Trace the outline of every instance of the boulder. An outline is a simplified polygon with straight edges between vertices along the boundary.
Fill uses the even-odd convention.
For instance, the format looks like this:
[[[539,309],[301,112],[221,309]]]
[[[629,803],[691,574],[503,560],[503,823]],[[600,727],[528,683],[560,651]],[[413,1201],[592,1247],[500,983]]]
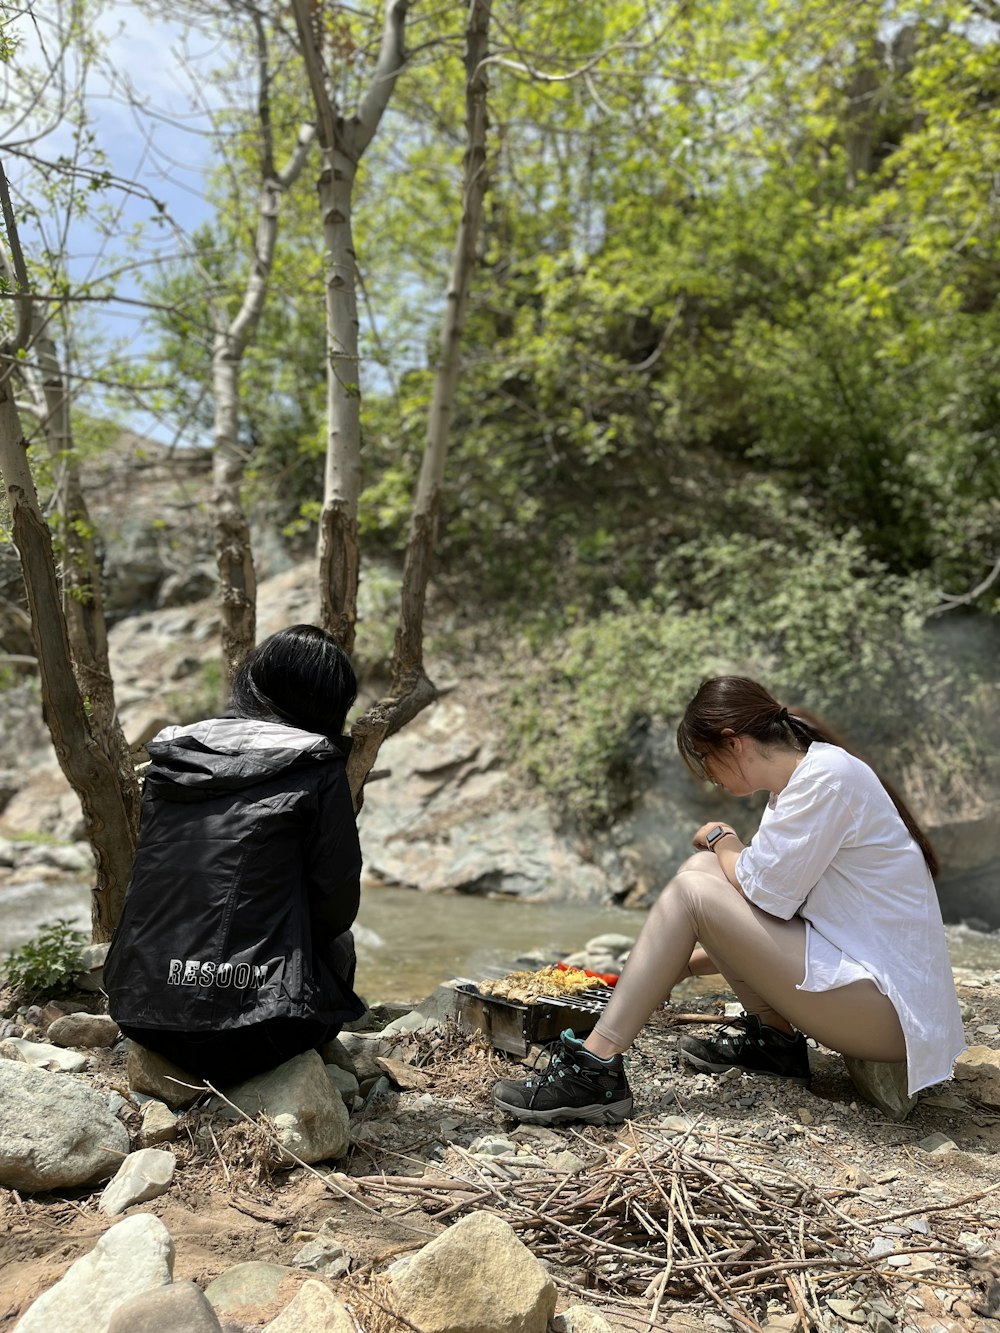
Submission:
[[[176,1162],[172,1153],[154,1148],[143,1148],[129,1155],[121,1165],[115,1176],[103,1191],[98,1207],[101,1212],[110,1216],[118,1215],[133,1205],[157,1197],[167,1191],[173,1178]]]
[[[113,1047],[120,1036],[116,1021],[106,1015],[78,1011],[55,1019],[47,1030],[47,1037],[55,1046],[88,1049]]]
[[[359,1085],[358,1080],[354,1074],[334,1064],[327,1064],[325,1067],[331,1083],[337,1090],[349,1111],[353,1107],[354,1101],[359,1092]]]
[[[907,1092],[907,1062],[875,1062],[844,1056],[844,1062],[855,1089],[865,1101],[875,1106],[892,1121],[904,1121],[916,1104],[917,1097]]]
[[[954,1078],[961,1082],[963,1092],[984,1106],[994,1110],[1000,1110],[1000,1050],[982,1045],[968,1047],[959,1057],[954,1068]]]
[[[133,1041],[129,1045],[127,1061],[127,1076],[130,1088],[135,1092],[147,1094],[160,1100],[170,1107],[183,1108],[190,1106],[206,1091],[203,1082],[166,1059]]]
[[[110,1113],[103,1096],[90,1086],[67,1075],[51,1073],[10,1061],[0,1061],[0,1185],[28,1193],[92,1184],[113,1175],[130,1149],[126,1128]]]
[[[196,1284],[189,1280],[181,1280],[160,1288],[142,1293],[126,1301],[115,1310],[107,1327],[107,1333],[220,1333],[221,1325],[211,1305]]]
[[[267,1114],[275,1124],[281,1148],[286,1150],[279,1158],[281,1165],[290,1166],[295,1163],[290,1154],[307,1163],[341,1157],[347,1149],[349,1136],[349,1115],[343,1099],[331,1082],[319,1052],[312,1050],[295,1057],[274,1069],[227,1090],[227,1098],[248,1115]]]
[[[75,1262],[58,1282],[35,1301],[16,1326],[19,1333],[110,1333],[111,1319],[120,1306],[137,1294],[169,1286],[172,1278],[175,1246],[161,1220],[149,1214],[138,1214],[113,1226],[97,1242],[92,1251]]]
[[[396,1307],[424,1333],[545,1333],[555,1309],[556,1285],[507,1222],[489,1213],[477,1212],[455,1223],[411,1258],[389,1268]]]
[[[356,1326],[346,1307],[337,1301],[330,1290],[319,1281],[311,1280],[304,1283],[288,1306],[277,1318],[265,1326],[264,1333],[355,1333]]]

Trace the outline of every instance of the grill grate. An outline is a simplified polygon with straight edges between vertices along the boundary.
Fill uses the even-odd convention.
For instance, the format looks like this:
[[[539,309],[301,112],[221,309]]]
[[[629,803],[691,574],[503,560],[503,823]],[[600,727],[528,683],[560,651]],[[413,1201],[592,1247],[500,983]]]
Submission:
[[[568,1027],[578,1036],[585,1035],[592,1030],[610,998],[611,990],[602,988],[560,997],[545,997],[529,1004],[481,994],[474,982],[462,981],[456,988],[457,1005],[456,1016],[459,1025],[468,1031],[477,1031],[488,1037],[495,1048],[517,1056],[525,1056],[532,1046],[552,1040]]]

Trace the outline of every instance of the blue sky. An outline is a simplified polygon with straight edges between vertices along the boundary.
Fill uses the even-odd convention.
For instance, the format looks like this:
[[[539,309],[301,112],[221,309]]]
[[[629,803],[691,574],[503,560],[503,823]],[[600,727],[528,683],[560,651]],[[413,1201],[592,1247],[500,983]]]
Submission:
[[[98,39],[99,65],[87,75],[84,102],[94,140],[116,182],[134,182],[134,193],[115,185],[89,198],[103,216],[68,216],[63,205],[46,197],[43,183],[52,174],[25,159],[23,152],[49,162],[73,153],[72,111],[80,99],[73,93],[62,121],[36,113],[21,125],[10,113],[25,96],[25,70],[50,67],[59,41],[60,0],[36,0],[37,21],[24,12],[6,27],[18,44],[13,61],[3,72],[6,132],[0,130],[0,152],[13,189],[24,249],[29,257],[64,240],[74,281],[94,280],[110,273],[119,300],[89,306],[85,323],[105,339],[126,343],[131,354],[140,357],[148,345],[138,300],[142,279],[157,259],[181,255],[192,230],[211,215],[205,200],[206,174],[211,165],[211,114],[221,103],[210,76],[228,57],[224,45],[176,22],[149,18],[125,0],[107,4],[92,30]],[[172,436],[171,426],[141,412],[130,421],[132,428],[164,440]],[[80,66],[71,59],[66,66],[71,90],[80,79]],[[169,222],[162,220],[154,200],[163,205]],[[38,210],[37,220],[30,217],[29,204]]]

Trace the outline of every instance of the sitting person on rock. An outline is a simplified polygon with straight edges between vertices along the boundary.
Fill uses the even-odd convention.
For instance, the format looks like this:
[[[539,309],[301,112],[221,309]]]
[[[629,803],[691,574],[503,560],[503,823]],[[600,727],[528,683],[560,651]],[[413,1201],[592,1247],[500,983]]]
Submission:
[[[633,1104],[621,1057],[653,1011],[684,977],[721,972],[746,1011],[714,1040],[681,1039],[682,1056],[698,1070],[717,1073],[735,1069],[809,1082],[806,1034],[834,1051],[866,1061],[907,1063],[909,1094],[948,1077],[965,1040],[933,877],[937,868],[932,848],[904,804],[865,763],[842,747],[814,717],[784,708],[764,688],[747,678],[727,676],[705,681],[687,708],[677,732],[678,748],[688,769],[739,797],[763,790],[771,794],[757,833],[747,847],[725,822],[706,823],[693,837],[697,852],[685,861],[651,910],[603,1015],[585,1042],[565,1031],[555,1047],[546,1072],[523,1081],[502,1081],[494,1090],[495,1106],[518,1120],[545,1124],[567,1120],[617,1124],[631,1113]]]
[[[357,690],[351,661],[330,635],[312,625],[298,625],[274,634],[250,652],[236,671],[229,714],[186,726],[168,726],[150,743],[136,858],[123,912],[103,971],[110,1012],[125,1035],[214,1085],[232,1083],[275,1066],[330,1039],[365,1010],[353,987],[355,956],[350,928],[358,911],[361,853],[345,763],[349,740],[341,735]]]

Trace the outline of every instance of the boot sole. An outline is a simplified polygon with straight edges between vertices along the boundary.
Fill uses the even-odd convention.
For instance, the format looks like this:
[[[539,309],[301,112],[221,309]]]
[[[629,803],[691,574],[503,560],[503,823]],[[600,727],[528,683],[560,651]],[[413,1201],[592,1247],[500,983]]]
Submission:
[[[746,1074],[757,1076],[778,1078],[802,1086],[808,1086],[810,1082],[810,1076],[804,1076],[789,1074],[783,1074],[777,1071],[759,1070],[735,1064],[720,1062],[711,1062],[688,1051],[682,1049],[681,1054],[685,1061],[701,1071],[713,1073],[722,1073],[735,1068]]]
[[[528,1123],[549,1125],[567,1121],[580,1121],[595,1125],[608,1125],[621,1123],[630,1117],[633,1111],[633,1097],[618,1102],[574,1108],[555,1108],[544,1110],[518,1106],[495,1098],[494,1107],[509,1117]]]

